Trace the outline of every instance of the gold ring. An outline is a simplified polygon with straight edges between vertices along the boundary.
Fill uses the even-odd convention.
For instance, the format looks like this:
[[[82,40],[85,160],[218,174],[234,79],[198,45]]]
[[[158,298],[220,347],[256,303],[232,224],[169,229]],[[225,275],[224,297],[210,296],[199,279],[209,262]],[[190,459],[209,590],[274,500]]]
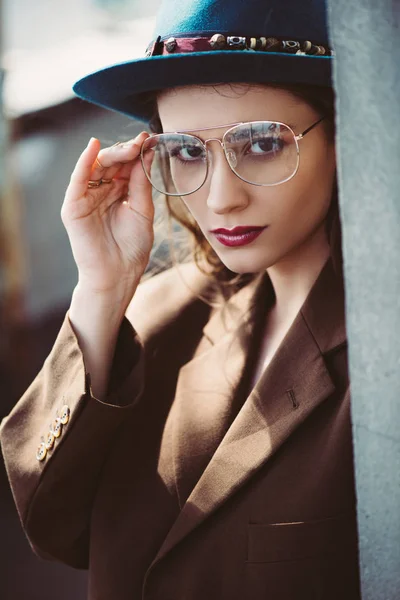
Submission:
[[[105,168],[101,163],[98,158],[97,156],[95,162],[100,168],[105,169]]]
[[[103,180],[101,179],[97,180],[89,180],[87,186],[88,188],[92,188],[99,187],[103,182]]]
[[[109,184],[113,182],[113,179],[102,179],[102,183]]]

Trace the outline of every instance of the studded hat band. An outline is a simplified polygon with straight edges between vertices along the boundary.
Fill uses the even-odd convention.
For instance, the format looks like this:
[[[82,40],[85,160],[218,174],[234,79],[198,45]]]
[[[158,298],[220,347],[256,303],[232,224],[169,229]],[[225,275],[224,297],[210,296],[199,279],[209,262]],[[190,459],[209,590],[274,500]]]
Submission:
[[[218,33],[208,37],[170,37],[162,41],[160,36],[149,44],[145,52],[146,57],[175,54],[176,53],[185,53],[218,50],[239,50],[262,51],[278,52],[302,55],[317,55],[334,56],[334,50],[328,47],[306,40],[301,41],[297,40],[284,40],[273,37],[256,37],[234,36],[227,36]]]

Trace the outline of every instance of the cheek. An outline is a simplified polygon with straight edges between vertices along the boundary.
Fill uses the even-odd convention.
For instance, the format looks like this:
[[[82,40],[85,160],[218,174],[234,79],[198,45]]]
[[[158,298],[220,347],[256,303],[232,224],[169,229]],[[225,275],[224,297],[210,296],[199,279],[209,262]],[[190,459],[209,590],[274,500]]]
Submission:
[[[269,212],[267,221],[271,224],[268,240],[268,244],[273,252],[284,253],[305,240],[310,236],[319,228],[327,210],[320,201],[313,201],[308,189],[300,189],[297,187],[290,193],[289,191],[274,198],[273,207],[271,202],[271,211]]]
[[[312,225],[314,221],[319,221],[326,215],[332,198],[332,192],[335,173],[335,161],[328,160],[326,155],[322,152],[304,160],[296,175],[293,179],[278,187],[270,199],[271,218],[291,227],[300,227],[304,224]]]
[[[198,223],[201,229],[205,222],[207,209],[206,199],[203,197],[197,197],[200,195],[195,193],[187,197],[183,197],[182,201],[187,210]]]

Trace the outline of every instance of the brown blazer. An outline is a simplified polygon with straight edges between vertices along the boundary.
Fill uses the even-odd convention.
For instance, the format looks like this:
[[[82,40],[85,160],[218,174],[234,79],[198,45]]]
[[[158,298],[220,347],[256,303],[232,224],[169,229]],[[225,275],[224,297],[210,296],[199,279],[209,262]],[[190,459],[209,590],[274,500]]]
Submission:
[[[39,374],[1,426],[1,441],[10,483],[23,527],[37,555],[89,570],[89,600],[359,600],[358,544],[344,301],[344,292],[329,257],[273,359],[252,391],[247,385],[259,338],[257,334],[272,290],[266,274],[237,292],[229,301],[229,311],[210,307],[196,296],[209,293],[209,282],[192,264],[183,269],[186,286],[173,268],[140,285],[120,330],[107,400],[102,402],[92,396],[81,353],[67,314],[55,343]],[[37,446],[64,405],[70,408],[69,420],[42,461],[36,458]]]

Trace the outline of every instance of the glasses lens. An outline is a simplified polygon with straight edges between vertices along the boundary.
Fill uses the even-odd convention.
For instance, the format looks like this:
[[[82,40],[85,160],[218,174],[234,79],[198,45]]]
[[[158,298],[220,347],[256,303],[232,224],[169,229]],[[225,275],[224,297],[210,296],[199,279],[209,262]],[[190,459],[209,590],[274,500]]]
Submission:
[[[225,145],[228,162],[237,175],[247,182],[262,185],[272,185],[281,183],[291,178],[298,168],[298,149],[296,140],[291,130],[286,125],[274,122],[261,121],[236,126],[227,132],[225,136]]]
[[[153,186],[161,193],[171,195],[182,195],[194,192],[204,183],[207,175],[207,159],[205,149],[200,140],[193,136],[186,134],[171,134],[167,133],[153,136],[146,139],[142,147],[143,165],[149,179]]]

